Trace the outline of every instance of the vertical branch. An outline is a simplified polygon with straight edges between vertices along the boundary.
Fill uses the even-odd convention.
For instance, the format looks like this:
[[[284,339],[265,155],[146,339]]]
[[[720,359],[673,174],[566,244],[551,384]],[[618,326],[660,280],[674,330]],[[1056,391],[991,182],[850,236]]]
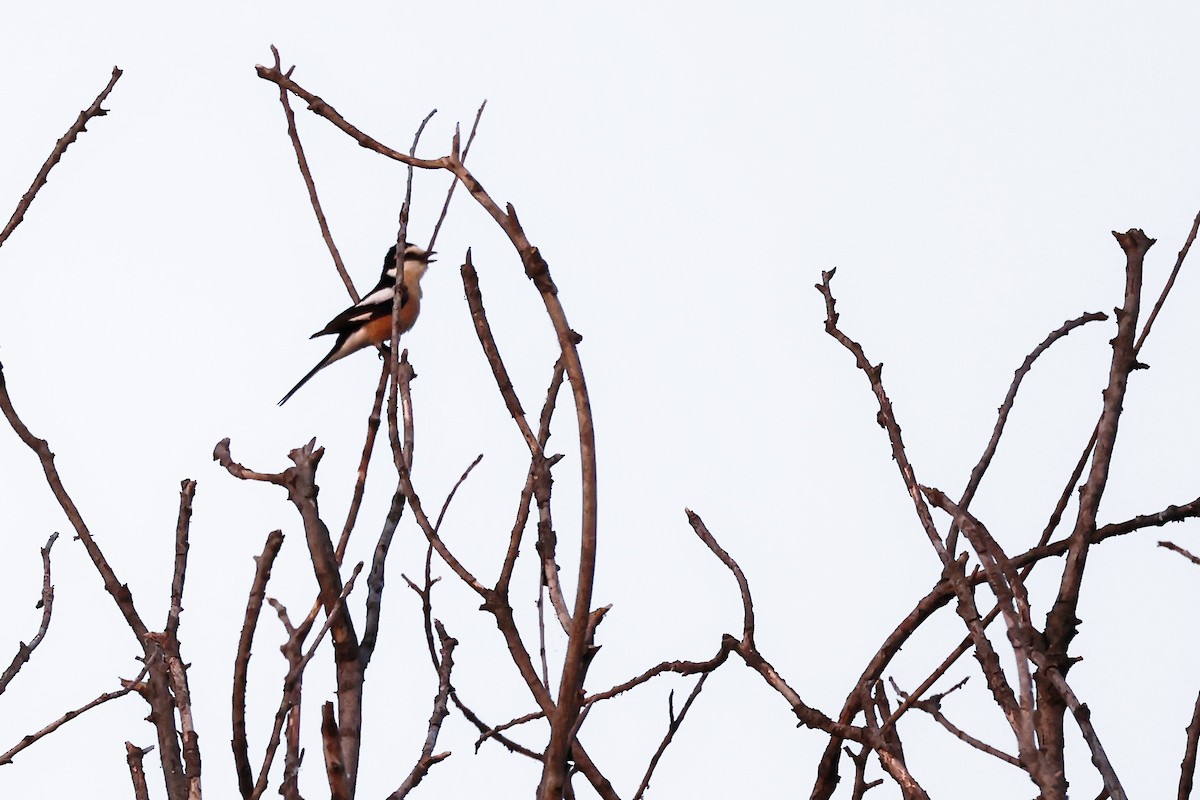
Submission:
[[[295,449],[288,454],[296,467],[292,472],[288,486],[289,498],[301,516],[311,559],[320,590],[321,601],[332,623],[331,627],[337,683],[339,741],[342,748],[341,762],[352,794],[355,785],[361,742],[361,726],[363,675],[359,640],[351,617],[344,603],[339,602],[343,586],[330,533],[319,513],[317,502],[318,489],[314,475],[324,451],[311,442],[304,447]]]
[[[1091,539],[1095,533],[1098,508],[1106,486],[1130,373],[1141,365],[1136,360],[1135,340],[1141,297],[1144,257],[1155,241],[1136,228],[1123,233],[1113,233],[1126,255],[1124,305],[1116,310],[1117,333],[1112,342],[1113,352],[1107,385],[1103,393],[1103,409],[1097,426],[1090,470],[1081,490],[1077,518],[1070,537],[1066,563],[1056,599],[1046,619],[1045,650],[1049,665],[1063,677],[1070,668],[1069,647],[1079,624],[1076,614]],[[1040,668],[1037,679],[1039,700],[1038,737],[1048,762],[1062,772],[1065,746],[1063,720],[1068,703],[1049,673]],[[1063,777],[1058,783],[1057,792],[1065,795],[1066,785]]]
[[[166,636],[173,642],[172,648],[178,648],[177,636],[182,610],[182,603],[189,546],[188,534],[192,512],[192,504],[196,488],[196,481],[188,479],[181,483],[180,507],[178,514],[175,542],[175,557],[170,598],[170,606],[165,631]]]
[[[458,178],[454,177],[448,190],[441,212],[433,229],[429,243],[425,250],[433,251],[441,227],[448,212],[449,206],[458,183]],[[461,160],[465,162],[475,138],[481,119],[487,103],[486,98],[478,108],[474,121],[465,146],[462,153]]]
[[[23,642],[19,643],[18,651],[9,666],[0,676],[0,694],[3,694],[9,684],[30,659],[34,650],[40,645],[46,635],[51,619],[54,597],[54,590],[51,581],[51,572],[50,551],[59,534],[55,532],[49,538],[46,544],[40,551],[43,564],[43,582],[40,605],[42,609],[42,618],[38,630],[28,644]]]
[[[322,707],[322,718],[320,730],[322,738],[327,777],[332,800],[350,800],[352,796],[349,780],[343,758],[344,749],[341,739],[338,725],[334,718],[333,702],[325,702]]]
[[[1091,537],[1095,530],[1097,513],[1106,485],[1130,372],[1139,367],[1134,348],[1142,285],[1144,255],[1155,242],[1137,228],[1123,234],[1113,233],[1127,255],[1125,296],[1123,308],[1116,310],[1118,332],[1112,343],[1113,352],[1108,385],[1103,394],[1104,404],[1090,471],[1081,493],[1079,509],[1063,579],[1047,632],[1057,646],[1065,647],[1067,642],[1062,640],[1072,623]]]
[[[365,485],[371,457],[381,421],[381,411],[390,372],[389,361],[384,358],[372,408],[367,421],[367,429],[359,464],[356,474],[356,479],[345,522],[335,550],[337,561],[342,563],[350,535],[356,522],[365,490]]]
[[[279,792],[285,800],[302,800],[299,793],[298,780],[298,775],[303,759],[303,751],[300,745],[300,728],[301,710],[299,700],[299,692],[297,687],[296,697],[297,701],[288,712],[284,736],[286,741],[284,767],[283,775]]]
[[[440,664],[438,670],[439,687],[435,697],[434,706],[427,732],[427,736],[419,758],[408,776],[398,789],[389,796],[388,800],[402,800],[421,782],[432,766],[450,757],[450,752],[434,753],[441,726],[449,712],[448,701],[451,690],[450,678],[453,667],[453,651],[459,642],[449,636],[441,622],[437,620],[436,627],[441,646]]]
[[[259,620],[273,563],[281,548],[284,538],[282,531],[276,530],[268,535],[262,554],[255,558],[256,568],[248,598],[241,634],[236,652],[233,674],[232,709],[232,737],[231,742],[240,795],[247,800],[254,790],[254,778],[250,767],[246,719],[246,702],[248,682],[248,668],[254,634]]]
[[[405,358],[403,365],[397,356],[401,334],[401,311],[405,293],[401,290],[404,280],[405,253],[408,241],[408,226],[412,194],[414,170],[411,162],[407,168],[406,190],[399,215],[399,225],[394,253],[396,286],[392,301],[391,328],[389,347],[392,384],[388,404],[389,435],[397,471],[412,468],[411,437],[406,437],[405,448],[401,449],[397,419],[399,386],[402,371],[408,370],[410,380],[413,376]],[[421,136],[428,122],[436,112],[435,108],[422,120],[415,134],[409,153],[414,156]]]
[[[1197,759],[1198,745],[1200,741],[1200,695],[1198,695],[1194,707],[1191,721],[1186,730],[1186,742],[1184,756],[1181,763],[1179,785],[1177,800],[1188,800],[1191,795]]]
[[[143,762],[144,756],[151,751],[154,747],[142,748],[137,747],[127,740],[125,744],[127,754],[126,758],[134,790],[135,800],[149,800],[149,792]]]

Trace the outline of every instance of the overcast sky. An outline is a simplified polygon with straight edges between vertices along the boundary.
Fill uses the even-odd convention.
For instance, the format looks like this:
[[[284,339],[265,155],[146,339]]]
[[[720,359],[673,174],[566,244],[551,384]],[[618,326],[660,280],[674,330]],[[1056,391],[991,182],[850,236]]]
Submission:
[[[315,437],[327,450],[321,469],[323,510],[341,526],[379,363],[367,352],[330,367],[280,410],[274,403],[326,350],[307,336],[346,305],[294,163],[275,89],[253,72],[275,43],[297,79],[374,137],[405,150],[419,121],[435,107],[420,153],[435,158],[489,101],[469,166],[499,202],[510,202],[549,262],[580,347],[594,406],[600,458],[601,538],[596,605],[611,604],[587,687],[599,691],[665,659],[707,658],[742,622],[735,584],[691,534],[682,509],[694,508],[746,572],[756,597],[760,648],[808,703],[834,716],[870,655],[941,572],[897,475],[866,379],[823,329],[824,307],[813,285],[833,266],[842,327],[880,361],[919,480],[958,496],[990,433],[996,410],[1023,356],[1066,319],[1120,304],[1124,259],[1109,231],[1140,227],[1158,240],[1147,267],[1148,294],[1156,297],[1200,205],[1200,114],[1195,100],[1200,12],[1183,4],[1011,3],[985,10],[950,3],[774,4],[303,3],[101,4],[14,4],[0,27],[0,217],[6,219],[56,140],[120,66],[126,74],[0,253],[0,363],[24,422],[52,444],[63,478],[121,578],[152,621],[165,614],[179,480],[198,479],[184,628],[210,798],[236,792],[227,742],[230,671],[253,561],[270,529],[289,536],[271,590],[298,616],[314,596],[298,520],[277,488],[238,483],[209,460],[214,443],[231,436],[234,458],[264,472],[284,469],[287,451]],[[434,508],[476,454],[486,456],[449,512],[446,538],[480,574],[494,575],[524,476],[521,438],[504,409],[474,335],[457,268],[471,246],[493,324],[525,407],[538,409],[555,360],[552,329],[513,252],[495,226],[465,194],[456,197],[426,281],[422,320],[404,341],[416,370],[416,487]],[[1155,541],[1199,547],[1194,523],[1107,542],[1090,559],[1073,679],[1131,796],[1172,794],[1196,690],[1198,572]],[[35,459],[6,427],[0,437],[0,660],[37,630],[41,546],[55,529],[55,618],[46,642],[0,702],[0,749],[138,672],[133,642],[48,491]],[[1026,382],[995,465],[972,507],[1011,554],[1034,544],[1098,415],[1114,327],[1102,322],[1075,332],[1043,359]],[[797,728],[787,705],[750,671],[731,663],[714,676],[656,774],[650,797],[807,796],[825,736]],[[1134,375],[1101,524],[1197,497],[1196,359],[1200,281],[1186,268]],[[434,685],[419,631],[419,605],[398,577],[420,571],[419,531],[406,517],[391,566],[385,638],[368,680],[369,718],[359,797],[385,797],[403,778],[421,746]],[[296,105],[302,134],[333,233],[360,291],[370,287],[395,230],[405,173]],[[0,768],[4,796],[129,796],[122,742],[152,743],[143,705],[128,697],[89,715]],[[460,640],[455,686],[495,724],[533,708],[477,600],[441,569],[437,614]],[[584,739],[623,797],[631,796],[667,723],[667,691],[683,696],[692,682],[664,680],[592,713]],[[915,714],[903,731],[914,773],[933,796],[1031,797],[1034,788],[1019,772],[976,755]],[[452,716],[439,747],[454,751],[419,790],[427,797],[530,797],[538,771],[491,745],[473,753],[474,728]],[[960,640],[962,627],[949,609],[886,673],[910,689]],[[575,536],[578,452],[566,423],[555,434],[559,540]],[[256,652],[256,711],[265,719],[277,703],[280,627],[265,615]],[[385,458],[378,466],[348,563],[368,557],[390,494]],[[964,695],[950,718],[1001,748],[1016,749],[1002,717]],[[447,186],[444,174],[417,175],[411,231],[425,242]],[[1044,619],[1060,565],[1048,562],[1031,580],[1035,622]],[[1101,787],[1074,741],[1072,793],[1093,798]],[[537,570],[526,556],[513,600],[531,622]],[[306,679],[309,712],[330,693],[324,665]],[[302,789],[321,796],[320,754],[310,747]],[[983,693],[977,667],[966,658],[946,676]],[[540,750],[541,728],[517,736]]]

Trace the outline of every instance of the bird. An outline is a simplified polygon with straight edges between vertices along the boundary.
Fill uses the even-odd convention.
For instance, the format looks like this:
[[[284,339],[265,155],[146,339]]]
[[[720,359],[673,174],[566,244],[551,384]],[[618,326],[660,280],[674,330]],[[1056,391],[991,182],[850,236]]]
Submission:
[[[385,256],[382,273],[376,286],[358,302],[338,314],[309,338],[337,334],[333,348],[278,402],[279,407],[285,403],[320,370],[352,353],[369,346],[379,345],[390,340],[394,297],[398,285],[400,310],[399,329],[402,334],[411,329],[417,320],[422,295],[420,282],[435,254],[412,244],[405,244],[401,279],[397,281],[396,245],[392,246]]]

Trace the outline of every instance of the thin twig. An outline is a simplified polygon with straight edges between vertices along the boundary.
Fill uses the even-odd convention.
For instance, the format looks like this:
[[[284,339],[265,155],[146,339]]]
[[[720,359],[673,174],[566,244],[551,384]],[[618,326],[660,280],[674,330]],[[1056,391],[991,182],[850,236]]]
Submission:
[[[701,692],[706,681],[711,673],[704,673],[700,677],[677,715],[673,714],[673,708],[669,716],[669,722],[667,732],[650,761],[645,774],[634,796],[634,800],[641,800],[649,786],[652,775],[666,749],[671,743],[675,734],[683,722],[692,704]]]
[[[1138,355],[1152,327],[1172,288],[1200,228],[1200,213],[1198,213],[1183,246],[1177,255],[1177,260],[1159,297],[1147,318],[1141,333],[1134,347],[1134,354]]]
[[[54,599],[54,588],[51,582],[51,571],[50,550],[60,534],[54,531],[40,551],[43,564],[43,581],[41,599],[37,605],[42,608],[42,618],[37,631],[28,644],[20,641],[17,653],[8,667],[0,677],[0,694],[3,694],[9,684],[30,659],[34,650],[41,644],[48,630],[51,619]]]
[[[35,177],[30,187],[19,202],[10,219],[0,234],[0,246],[2,246],[16,228],[22,221],[38,192],[47,182],[49,173],[61,159],[67,149],[77,138],[79,134],[86,131],[86,124],[93,118],[106,115],[108,111],[100,107],[113,89],[116,83],[123,73],[119,68],[114,66],[109,82],[89,107],[83,110],[77,119],[59,140]]]
[[[124,696],[135,690],[143,691],[142,681],[148,673],[148,667],[143,667],[137,678],[133,680],[122,680],[123,688],[113,692],[104,693],[79,708],[67,712],[56,720],[35,733],[25,736],[14,746],[0,755],[0,766],[12,763],[14,757],[19,753],[41,739],[57,730],[67,723],[94,708],[107,702]]]
[[[1016,767],[1021,767],[1021,763],[1018,758],[1002,751],[972,736],[959,728],[948,719],[941,710],[941,701],[945,696],[962,687],[968,679],[964,679],[946,691],[922,700],[918,700],[913,703],[914,707],[927,713],[955,737],[972,747]],[[907,700],[911,697],[904,692],[892,681],[893,686],[900,697]]]
[[[400,800],[405,797],[421,782],[432,766],[449,757],[449,752],[434,754],[434,749],[443,723],[449,712],[448,699],[451,688],[450,680],[453,667],[453,651],[458,641],[449,637],[441,621],[436,621],[437,633],[441,642],[441,664],[438,672],[439,686],[428,728],[426,739],[419,758],[409,775],[397,790],[390,795],[388,800]]]
[[[426,248],[429,252],[433,250],[441,227],[446,217],[451,200],[459,181],[456,175],[449,188],[442,209],[434,226],[429,243]],[[461,156],[461,160],[465,162],[476,135],[481,118],[487,103],[485,98],[477,111],[468,139]]]
[[[381,411],[386,392],[390,370],[388,359],[384,357],[371,411],[368,417],[366,434],[358,468],[356,474],[356,480],[344,525],[335,550],[337,561],[341,565],[347,547],[349,538],[355,525],[365,491],[365,485],[372,453],[382,419]]]
[[[360,561],[355,567],[332,608],[328,610],[325,621],[306,652],[293,663],[283,681],[283,690],[280,703],[275,715],[273,729],[268,739],[258,777],[250,798],[256,800],[262,796],[266,789],[270,770],[281,739],[283,728],[291,710],[297,707],[298,699],[292,695],[306,669],[326,635],[333,627],[339,611],[344,607],[346,599],[352,590],[363,565]],[[280,604],[272,600],[271,604],[278,610],[289,633],[289,643],[298,649],[300,629],[294,628],[289,624]]]
[[[1158,546],[1175,552],[1185,557],[1194,564],[1200,565],[1200,558],[1189,551],[1169,541],[1159,541]]]
[[[1030,352],[1015,373],[1009,389],[998,411],[997,419],[990,439],[976,466],[972,469],[967,485],[957,505],[964,510],[968,508],[995,454],[1022,381],[1038,358],[1056,342],[1077,328],[1089,322],[1107,320],[1108,315],[1098,312],[1091,312],[1066,322],[1047,336],[1045,340]],[[956,523],[951,528],[947,536],[947,550],[952,553],[955,551],[958,528]]]
[[[287,90],[280,86],[280,101],[286,117],[288,135],[296,155],[297,163],[305,183],[309,198],[323,238],[333,260],[335,268],[354,304],[360,299],[333,239],[328,223],[320,203],[312,174],[299,137]],[[272,44],[270,48],[274,59],[275,70],[281,70],[280,53]],[[294,65],[285,72],[290,77],[294,70]]]

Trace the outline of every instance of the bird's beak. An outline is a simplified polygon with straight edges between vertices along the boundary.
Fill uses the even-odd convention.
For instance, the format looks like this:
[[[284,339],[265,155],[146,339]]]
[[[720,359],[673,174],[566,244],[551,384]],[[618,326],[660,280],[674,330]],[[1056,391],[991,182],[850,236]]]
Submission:
[[[436,255],[436,251],[429,251],[427,254],[427,259],[428,263],[432,263],[436,261],[432,256]]]

